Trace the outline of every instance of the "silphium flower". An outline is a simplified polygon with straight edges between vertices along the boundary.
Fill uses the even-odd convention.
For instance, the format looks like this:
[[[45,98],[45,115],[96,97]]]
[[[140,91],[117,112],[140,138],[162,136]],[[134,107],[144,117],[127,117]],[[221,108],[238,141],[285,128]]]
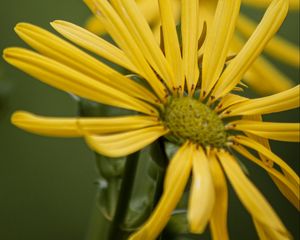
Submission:
[[[299,141],[299,123],[262,122],[262,115],[283,111],[299,107],[299,86],[266,97],[251,99],[238,95],[234,92],[244,86],[240,81],[281,25],[288,11],[288,0],[273,0],[254,32],[234,58],[229,55],[241,1],[226,0],[218,1],[213,23],[207,27],[207,33],[200,31],[203,27],[200,13],[203,5],[197,1],[181,0],[181,27],[180,42],[177,33],[170,0],[159,0],[160,19],[162,24],[162,35],[160,45],[156,40],[149,25],[134,0],[86,0],[85,2],[101,22],[118,46],[112,45],[101,38],[75,25],[64,21],[54,21],[51,25],[66,38],[80,46],[138,75],[149,87],[144,86],[117,72],[71,44],[38,27],[23,23],[17,25],[16,30],[19,36],[40,53],[18,48],[9,48],[4,51],[4,58],[11,64],[44,82],[57,88],[91,100],[112,106],[132,110],[138,114],[119,117],[67,118],[42,117],[25,112],[15,112],[11,121],[20,128],[35,133],[50,136],[73,137],[83,137],[92,149],[106,156],[115,157],[125,156],[141,149],[157,139],[163,136],[179,146],[168,166],[161,198],[150,217],[129,239],[155,239],[163,229],[180,199],[191,175],[192,180],[187,215],[191,233],[202,233],[208,223],[214,239],[228,239],[227,224],[227,205],[228,197],[226,176],[243,204],[251,216],[261,239],[289,239],[290,235],[279,218],[265,198],[246,176],[233,153],[237,152],[266,170],[285,197],[299,210],[299,177],[284,161],[270,150],[268,139],[295,142]]]
[[[293,86],[293,81],[286,75],[273,65],[265,56],[261,55],[256,60],[251,66],[243,77],[243,80],[250,86],[262,95],[280,92]],[[300,65],[299,58],[299,47],[278,35],[273,38],[265,48],[263,52],[270,57],[286,65],[297,69]],[[235,34],[231,42],[230,55],[235,55],[243,46],[245,42],[251,35],[255,29],[257,23],[246,15],[241,13],[238,18]],[[146,0],[136,0],[137,4],[151,27],[153,32],[157,39],[159,39],[161,21],[160,21],[158,1]],[[205,0],[199,0],[199,4],[202,6],[200,12],[201,22],[200,27],[202,27],[205,21],[208,32],[211,28],[210,25],[212,24],[218,0],[203,1]],[[105,28],[96,16],[93,16],[87,21],[86,28],[99,35],[106,33]],[[242,5],[253,7],[259,9],[264,9],[270,4],[271,0],[242,0]],[[176,21],[180,21],[180,1],[176,0],[172,0],[173,8],[173,15]],[[299,0],[289,0],[289,9],[292,11],[299,10]],[[264,78],[264,82],[260,80]]]

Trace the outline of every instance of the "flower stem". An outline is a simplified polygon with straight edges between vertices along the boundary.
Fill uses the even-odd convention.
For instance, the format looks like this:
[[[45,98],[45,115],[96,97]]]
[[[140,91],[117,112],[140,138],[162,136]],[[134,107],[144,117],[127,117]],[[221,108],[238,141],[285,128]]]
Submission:
[[[95,201],[95,205],[92,213],[88,229],[85,239],[88,240],[95,240],[108,239],[108,234],[109,226],[110,222],[106,219],[101,211],[100,211],[98,202],[99,196],[99,194],[97,194]]]
[[[127,157],[123,176],[120,190],[116,209],[114,217],[110,227],[108,240],[122,239],[126,239],[126,235],[129,234],[124,231],[122,231],[120,227],[126,215],[126,214],[130,200],[131,195],[134,184],[136,169],[137,171],[137,166],[140,152],[137,152],[132,154]]]

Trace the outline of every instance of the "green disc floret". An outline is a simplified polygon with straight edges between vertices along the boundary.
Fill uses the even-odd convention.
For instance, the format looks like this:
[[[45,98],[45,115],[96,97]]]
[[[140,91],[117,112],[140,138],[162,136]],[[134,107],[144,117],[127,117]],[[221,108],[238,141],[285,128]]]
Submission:
[[[165,125],[170,129],[170,133],[169,138],[174,140],[180,144],[188,140],[201,145],[206,146],[210,146],[219,148],[224,147],[226,143],[227,135],[224,125],[222,121],[215,112],[206,105],[197,100],[190,97],[181,97],[176,98],[172,97],[169,101],[166,106],[164,111],[163,118]]]

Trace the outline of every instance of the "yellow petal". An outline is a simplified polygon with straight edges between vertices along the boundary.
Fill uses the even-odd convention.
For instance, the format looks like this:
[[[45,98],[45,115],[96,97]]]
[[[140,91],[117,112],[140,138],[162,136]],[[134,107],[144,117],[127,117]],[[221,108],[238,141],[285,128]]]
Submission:
[[[270,230],[270,229],[262,224],[258,221],[254,219],[253,220],[254,224],[258,234],[260,240],[271,240],[269,239],[276,240],[289,240],[292,238],[289,236],[285,236],[282,234],[281,234],[278,232]]]
[[[11,118],[11,122],[16,126],[26,131],[40,135],[50,136],[57,137],[78,137],[82,135],[77,123],[78,118],[66,118],[44,117],[35,115],[28,112],[22,111],[18,111],[13,114]]]
[[[272,208],[263,196],[253,184],[249,180],[243,172],[240,167],[236,160],[230,154],[226,152],[219,152],[217,154],[227,176],[239,198],[242,202],[245,207],[252,216],[254,218],[266,227],[267,227],[272,231],[277,232],[283,234],[287,236],[289,234],[281,221]]]
[[[258,57],[256,61],[253,64],[250,70],[244,75],[244,80],[249,86],[262,95],[267,95],[276,93],[287,90],[294,86],[294,82],[289,78],[277,69],[274,65],[269,62],[263,57]]]
[[[98,18],[105,27],[107,31],[115,41],[123,50],[127,56],[145,79],[150,85],[162,101],[164,100],[166,95],[165,88],[151,68],[146,60],[143,55],[143,49],[138,46],[134,38],[120,17],[112,7],[108,1],[104,0],[83,0],[91,10]]]
[[[152,126],[154,127],[149,127],[117,134],[107,135],[91,135],[87,133],[85,137],[87,144],[95,151],[106,156],[113,157],[120,157],[128,155],[139,150],[143,148],[168,132],[163,126]]]
[[[64,91],[69,92],[87,99],[114,106],[134,110],[152,115],[158,113],[153,107],[118,90],[104,84],[82,73],[51,59],[31,51],[19,48],[9,48],[4,50],[4,59],[9,63],[45,83]]]
[[[151,66],[163,80],[171,90],[174,85],[174,77],[172,74],[171,69],[162,52],[155,38],[149,25],[144,17],[140,11],[137,5],[134,0],[110,0],[121,18],[128,29],[128,30],[132,35],[137,45],[143,50],[143,54],[145,58],[150,64]]]
[[[295,67],[299,67],[300,64],[299,59],[299,48],[295,45],[293,43],[289,42],[286,40],[277,35],[273,38],[270,41],[266,46],[264,50],[266,53],[284,63],[290,64],[291,65]],[[252,32],[254,31],[257,24],[245,16],[241,14],[238,19],[237,26],[237,30],[241,33],[247,38],[251,36]]]
[[[257,57],[258,57],[263,50],[265,46],[277,31],[281,25],[287,13],[288,9],[288,2],[285,0],[273,0],[260,23],[256,29],[242,49],[235,58],[231,61],[222,74],[215,87],[212,94],[216,99],[227,94],[229,92],[238,84],[243,76]]]
[[[247,149],[240,145],[232,145],[232,148],[256,164],[261,167],[269,173],[273,180],[279,188],[279,189],[284,195],[298,210],[300,209],[299,202],[300,198],[299,193],[299,188],[291,183],[285,176],[274,168],[270,167],[269,167],[259,159],[257,158],[247,150]]]
[[[261,55],[255,60],[250,69],[246,73],[242,79],[251,87],[263,95],[267,95],[279,92],[284,91],[294,86],[294,82],[278,70],[277,67],[272,64],[266,58]],[[232,47],[237,53],[241,49],[244,43],[242,39],[236,35],[232,40]]]
[[[150,24],[157,21],[159,19],[159,15],[158,4],[156,1],[142,0],[138,1],[137,0],[137,4],[142,13],[149,24]],[[104,34],[105,33],[105,29],[104,27],[98,19],[94,16],[90,18],[89,19],[86,24],[85,28],[94,33],[98,35]]]
[[[87,30],[69,22],[64,21],[60,20],[56,20],[51,23],[52,27],[61,34],[69,40],[86,49],[110,61],[130,70],[134,72],[138,73],[137,69],[127,57],[124,52],[109,42],[102,38],[88,31]]]
[[[240,5],[241,1],[226,0],[218,1],[213,23],[209,32],[206,42],[204,50],[202,72],[202,97],[206,97],[210,92],[213,87],[217,81],[220,75],[223,70],[225,61],[228,54],[229,48],[231,41],[235,28],[236,21],[239,13]]]
[[[160,10],[158,5],[158,18],[150,25],[154,36],[156,40],[160,45],[161,47],[162,39],[161,33],[162,28],[162,24],[161,20],[162,16],[160,16]],[[172,6],[171,11],[172,9],[172,14],[176,24],[179,22],[181,13],[181,0],[172,0]],[[144,0],[147,2],[153,2],[159,4],[159,1],[152,1]]]
[[[288,173],[291,178],[290,180],[294,185],[298,187],[300,186],[300,182],[299,178],[295,172],[281,159],[267,148],[259,143],[247,137],[239,135],[240,136],[233,137],[232,140],[247,147],[251,148],[263,155],[278,165],[285,171]]]
[[[22,111],[18,111],[13,114],[12,119],[13,124],[24,130],[38,134],[43,135],[49,136],[64,137],[77,137],[82,136],[86,134],[104,134],[121,132],[139,129],[152,126],[159,125],[159,123],[156,118],[147,116],[133,116],[111,117],[83,117],[71,118],[51,117],[39,116],[28,112]]]
[[[296,142],[300,141],[299,137],[300,133],[300,124],[298,123],[283,123],[267,122],[263,122],[244,120],[237,120],[239,121],[234,121],[229,123],[228,128],[231,129],[242,131],[256,135],[265,138],[282,141]]]
[[[270,144],[268,139],[262,137],[249,133],[245,132],[246,136],[247,136],[257,142],[261,144],[270,150],[271,150]],[[241,118],[244,120],[257,121],[262,122],[263,120],[261,115],[246,115]],[[259,156],[260,158],[267,167],[273,167],[273,162],[271,161],[263,155],[259,153]]]
[[[203,31],[205,31],[205,37],[204,41],[202,45],[198,50],[198,57],[203,57],[203,54],[207,38],[212,27],[215,12],[218,1],[211,1],[203,0],[199,0],[199,25],[198,23],[199,31],[198,30],[199,35],[203,35]],[[199,38],[198,42],[200,40]]]
[[[93,33],[99,35],[105,34],[106,32],[104,27],[101,23],[95,16],[90,16],[92,17],[89,17],[85,24],[85,27],[88,31]]]
[[[117,72],[74,46],[51,33],[43,29],[33,25],[25,23],[20,23],[15,28],[18,35],[27,43],[32,47],[44,55],[82,73],[98,81],[117,89],[130,95],[138,97],[145,100],[149,99],[153,104],[155,101],[155,97],[148,90]]]
[[[227,223],[228,199],[228,192],[226,180],[225,176],[219,162],[216,158],[214,154],[209,155],[209,160],[210,168],[213,180],[215,192],[215,199],[216,199],[211,217],[210,222],[210,228],[212,235],[213,240],[228,240],[229,238]]]
[[[260,240],[269,240],[269,239],[265,232],[262,224],[261,224],[253,218],[253,221],[258,235]]]
[[[221,114],[227,116],[245,115],[260,114],[265,114],[278,112],[293,109],[299,107],[300,103],[299,90],[300,92],[300,86],[298,85],[288,90],[275,94],[265,97],[253,99],[248,100],[234,105]]]
[[[183,73],[182,64],[181,53],[177,34],[175,20],[174,22],[172,7],[174,7],[169,0],[163,0],[159,2],[159,6],[162,25],[163,35],[164,46],[166,58],[172,69],[174,77],[175,77],[174,82],[175,87],[177,88],[181,86],[180,90],[183,91],[184,89],[184,77]]]
[[[204,21],[207,25],[207,31],[211,31],[210,30],[212,27],[214,16],[218,2],[219,1],[211,1],[203,0],[199,0],[199,33],[201,33],[203,29]]]
[[[246,101],[248,99],[246,98],[235,94],[231,94],[229,93],[223,97],[218,105],[215,110],[218,112],[224,111],[227,108],[235,104]]]
[[[207,224],[211,216],[212,212],[215,202],[215,193],[214,186],[211,174],[208,160],[202,148],[194,146],[193,157],[193,169],[192,182],[188,206],[188,212],[187,216],[190,227],[190,231],[193,233],[201,233],[204,231]]]
[[[187,84],[187,88],[190,95],[192,95],[196,87],[199,78],[198,57],[198,42],[199,32],[198,34],[199,26],[199,1],[182,0],[181,9],[182,9],[181,14],[181,23],[182,43],[182,47],[183,67],[186,79]]]
[[[273,0],[243,0],[243,4],[259,8],[263,8],[268,6],[271,2]],[[299,10],[299,0],[289,0],[289,9],[294,10]]]
[[[163,229],[167,223],[170,217],[172,212],[175,208],[181,197],[186,185],[191,172],[192,164],[192,148],[189,144],[184,144],[178,151],[170,162],[174,164],[170,164],[167,170],[167,175],[165,181],[169,181],[168,187],[164,189],[163,193],[157,205],[149,218],[144,225],[142,225],[140,229],[129,237],[129,240],[154,239],[158,236]]]
[[[271,174],[269,174],[269,175],[278,188],[285,197],[297,208],[299,208],[299,200],[292,196],[294,195],[289,192],[291,191],[282,181]],[[257,136],[250,133],[246,133],[247,136],[257,142],[261,144],[268,149],[271,150],[271,148],[268,139]],[[258,153],[260,158],[266,167],[271,168],[272,168],[274,164],[273,161],[266,157],[262,154]],[[284,170],[285,169],[280,168],[283,173],[284,173],[284,177],[290,182],[293,184],[294,188],[298,189],[298,186],[293,179],[293,177],[289,175],[289,173]],[[243,116],[243,119],[259,121],[262,121],[262,117],[259,115],[249,115],[247,116]]]
[[[159,11],[158,2],[156,1],[142,0],[138,0],[140,1],[136,1],[137,4],[142,14],[148,23],[151,24],[158,21],[159,17]]]

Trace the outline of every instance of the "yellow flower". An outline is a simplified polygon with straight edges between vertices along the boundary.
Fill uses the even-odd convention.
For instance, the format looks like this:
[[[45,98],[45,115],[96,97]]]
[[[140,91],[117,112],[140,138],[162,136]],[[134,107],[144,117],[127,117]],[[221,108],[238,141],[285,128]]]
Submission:
[[[265,57],[261,55],[256,60],[249,69],[243,78],[243,80],[258,92],[263,95],[280,92],[293,86],[293,82],[284,74],[280,71]],[[265,48],[264,52],[268,55],[277,60],[292,67],[299,68],[300,64],[299,59],[299,48],[294,44],[279,36],[275,36]],[[245,39],[248,39],[255,29],[256,23],[244,14],[240,14],[236,26],[236,33],[231,43],[231,53],[232,55],[239,51],[245,43]],[[136,0],[138,6],[152,28],[153,31],[159,40],[160,26],[159,7],[157,1],[141,0]],[[207,1],[199,0],[200,5],[202,6],[200,15],[206,23],[209,31],[212,22],[218,0],[213,0]],[[105,29],[97,17],[93,16],[88,21],[86,25],[87,29],[99,35],[105,33]],[[242,0],[242,5],[258,8],[266,8],[272,0]],[[176,0],[172,0],[173,5],[173,15],[175,19],[179,20],[180,16],[180,1]],[[299,10],[299,0],[290,0],[289,7],[290,10]],[[264,78],[264,82],[260,80]]]
[[[158,44],[149,25],[134,0],[85,0],[88,6],[98,18],[119,47],[114,46],[86,30],[65,21],[54,21],[51,25],[66,38],[78,45],[94,53],[139,75],[150,86],[147,88],[122,75],[71,44],[40,28],[29,24],[21,23],[16,26],[16,33],[39,53],[19,48],[9,48],[4,51],[4,58],[11,64],[44,82],[59,89],[69,92],[90,100],[139,112],[137,115],[117,117],[71,118],[53,118],[37,116],[26,112],[16,112],[11,119],[13,123],[24,130],[48,136],[77,137],[83,136],[91,148],[100,153],[112,157],[124,156],[141,149],[162,136],[180,145],[179,149],[170,162],[164,182],[164,189],[160,200],[150,217],[130,239],[155,239],[164,228],[181,197],[190,175],[193,175],[188,210],[188,219],[192,233],[202,233],[208,222],[214,239],[228,239],[227,224],[227,190],[226,175],[238,196],[253,219],[257,231],[261,239],[289,239],[290,235],[279,218],[266,200],[243,172],[235,157],[230,153],[234,150],[266,170],[283,194],[299,210],[299,177],[285,162],[270,150],[268,139],[297,142],[299,138],[299,123],[287,123],[263,122],[262,115],[299,107],[299,86],[263,98],[251,99],[234,94],[244,85],[240,84],[242,78],[280,26],[288,10],[288,0],[273,0],[255,31],[235,57],[228,57],[230,47],[239,13],[240,1],[224,0],[218,2],[214,20],[207,28],[207,37],[201,29],[205,25],[201,13],[202,6],[198,1],[182,0],[181,7],[181,45],[178,38],[170,0],[159,0],[160,15],[162,26],[162,42]]]

